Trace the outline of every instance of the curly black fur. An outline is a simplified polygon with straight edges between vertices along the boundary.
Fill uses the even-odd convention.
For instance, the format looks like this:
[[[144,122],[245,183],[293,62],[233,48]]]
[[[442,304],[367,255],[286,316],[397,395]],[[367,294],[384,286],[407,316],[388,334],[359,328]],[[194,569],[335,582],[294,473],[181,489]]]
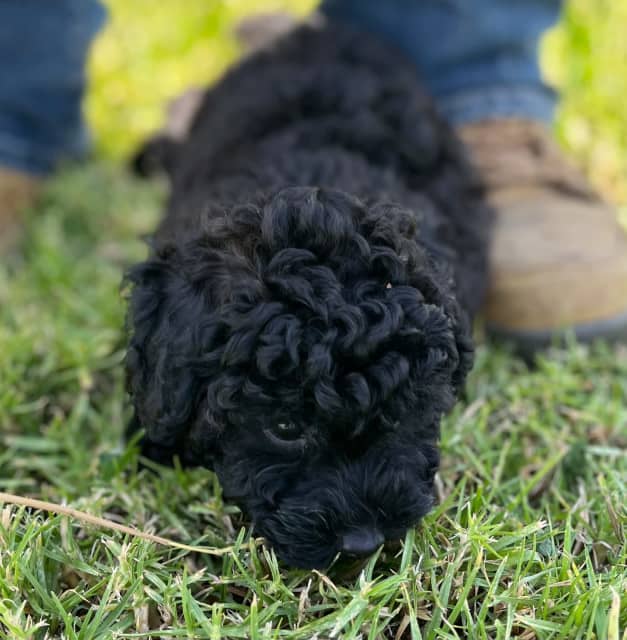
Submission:
[[[306,567],[325,567],[338,551],[368,552],[384,538],[398,538],[430,509],[438,454],[439,421],[451,408],[473,360],[469,318],[480,303],[485,284],[489,215],[481,200],[481,191],[452,132],[437,115],[405,62],[370,38],[341,26],[302,27],[272,48],[245,61],[208,92],[187,141],[175,150],[169,163],[172,191],[167,214],[154,238],[152,256],[131,270],[130,339],[127,360],[129,386],[136,412],[135,427],[145,429],[143,448],[146,455],[165,463],[177,454],[183,463],[215,468],[227,497],[237,501],[285,562]]]

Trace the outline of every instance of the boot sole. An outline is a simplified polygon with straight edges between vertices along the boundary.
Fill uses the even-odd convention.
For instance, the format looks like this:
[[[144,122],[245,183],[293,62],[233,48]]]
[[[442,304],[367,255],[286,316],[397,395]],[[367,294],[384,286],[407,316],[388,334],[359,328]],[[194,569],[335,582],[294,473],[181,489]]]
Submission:
[[[541,330],[515,331],[487,323],[486,332],[489,337],[498,342],[505,342],[513,346],[516,351],[524,357],[531,357],[539,351],[551,346],[567,343],[574,336],[578,342],[589,343],[595,340],[605,340],[609,342],[627,341],[627,312],[606,320],[602,320],[577,325],[560,330]]]

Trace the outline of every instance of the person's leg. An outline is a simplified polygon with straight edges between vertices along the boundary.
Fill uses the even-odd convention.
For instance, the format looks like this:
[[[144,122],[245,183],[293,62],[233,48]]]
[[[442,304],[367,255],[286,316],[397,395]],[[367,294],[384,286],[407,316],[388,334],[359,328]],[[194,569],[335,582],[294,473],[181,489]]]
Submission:
[[[104,21],[105,11],[97,0],[6,0],[0,4],[0,57],[4,70],[0,77],[0,165],[28,173],[48,174],[61,159],[76,157],[85,151],[87,138],[81,115],[81,102],[85,85],[85,63],[89,45]]]
[[[583,176],[575,171],[552,141],[546,125],[551,121],[556,95],[542,82],[538,61],[538,45],[541,34],[557,20],[562,0],[323,0],[322,11],[329,18],[350,23],[388,40],[412,59],[440,110],[457,128],[487,186],[487,194],[497,213],[491,252],[491,283],[485,309],[486,322],[493,334],[513,338],[521,347],[532,349],[550,341],[556,330],[571,326],[582,339],[627,333],[627,237],[620,228],[613,213],[590,188]]]
[[[357,25],[390,41],[414,62],[422,79],[436,99],[440,109],[454,124],[487,118],[516,116],[547,121],[551,120],[555,99],[554,92],[542,82],[537,56],[538,43],[543,32],[554,24],[559,16],[561,0],[388,0],[324,0],[321,10],[328,17]]]
[[[20,230],[20,211],[35,199],[42,177],[50,173],[60,161],[78,157],[86,151],[87,135],[80,110],[85,84],[85,64],[89,45],[105,19],[105,10],[97,0],[5,0],[0,3],[0,58],[3,68],[0,77],[0,251],[6,250],[15,244]]]

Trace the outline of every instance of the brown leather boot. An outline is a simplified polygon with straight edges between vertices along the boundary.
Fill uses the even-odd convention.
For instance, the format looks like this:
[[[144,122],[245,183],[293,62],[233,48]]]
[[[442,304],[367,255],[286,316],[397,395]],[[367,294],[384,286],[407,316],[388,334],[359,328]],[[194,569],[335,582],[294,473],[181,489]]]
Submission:
[[[38,195],[42,179],[10,169],[0,167],[0,255],[7,253],[17,244],[21,235],[22,227],[22,214],[24,209],[32,205]]]
[[[244,18],[237,23],[234,30],[234,34],[237,40],[245,52],[250,53],[266,47],[271,44],[277,39],[291,31],[298,23],[297,18],[291,14],[283,11],[272,11],[274,12],[257,13]]]
[[[610,338],[627,334],[627,235],[618,222],[615,214],[589,186],[586,179],[565,158],[544,126],[534,122],[515,120],[490,120],[463,126],[459,132],[487,186],[489,199],[497,214],[491,253],[491,281],[485,306],[486,326],[492,335],[512,340],[523,350],[532,351],[547,344],[564,329],[573,329],[579,339]]]
[[[242,19],[235,25],[234,34],[244,53],[250,54],[270,46],[278,39],[286,35],[301,24],[308,24],[314,26],[322,26],[325,21],[324,15],[317,11],[312,12],[302,19],[288,12],[278,10],[253,14]]]

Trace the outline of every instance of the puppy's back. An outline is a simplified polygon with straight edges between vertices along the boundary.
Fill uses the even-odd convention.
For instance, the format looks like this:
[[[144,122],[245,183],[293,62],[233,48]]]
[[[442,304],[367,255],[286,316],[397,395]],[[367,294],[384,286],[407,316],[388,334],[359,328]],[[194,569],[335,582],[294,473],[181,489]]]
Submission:
[[[166,215],[155,237],[155,247],[170,245],[196,233],[206,219],[221,214],[237,203],[261,204],[268,195],[288,186],[319,186],[338,189],[367,200],[392,201],[414,210],[421,218],[421,240],[455,268],[464,305],[473,312],[481,297],[485,271],[485,248],[489,214],[482,201],[482,190],[454,133],[435,110],[431,100],[417,80],[415,70],[403,57],[370,35],[342,25],[326,23],[321,26],[303,25],[273,45],[245,59],[205,94],[187,138],[168,158],[172,189]]]

